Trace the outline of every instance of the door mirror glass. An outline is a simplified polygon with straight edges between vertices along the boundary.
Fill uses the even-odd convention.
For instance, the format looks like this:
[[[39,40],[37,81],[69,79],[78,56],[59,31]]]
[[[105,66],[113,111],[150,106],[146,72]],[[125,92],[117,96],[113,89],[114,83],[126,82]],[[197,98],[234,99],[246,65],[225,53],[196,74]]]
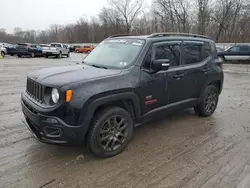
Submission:
[[[152,70],[154,70],[156,72],[158,72],[162,70],[168,70],[170,66],[170,61],[167,59],[156,59],[158,60],[154,60],[152,64],[152,68],[151,66]]]

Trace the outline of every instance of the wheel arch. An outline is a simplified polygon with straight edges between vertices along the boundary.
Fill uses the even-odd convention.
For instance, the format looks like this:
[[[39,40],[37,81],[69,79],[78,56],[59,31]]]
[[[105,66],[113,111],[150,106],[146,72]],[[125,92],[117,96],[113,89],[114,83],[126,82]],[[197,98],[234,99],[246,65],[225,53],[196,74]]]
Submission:
[[[128,111],[131,115],[135,123],[141,120],[141,109],[139,99],[137,95],[135,93],[131,92],[125,92],[127,93],[122,93],[114,94],[98,98],[92,101],[91,102],[88,106],[88,108],[84,110],[87,113],[81,113],[79,117],[83,117],[83,120],[80,120],[79,124],[84,127],[85,136],[91,124],[92,119],[95,114],[96,113],[100,110],[108,106],[117,106],[123,108]]]

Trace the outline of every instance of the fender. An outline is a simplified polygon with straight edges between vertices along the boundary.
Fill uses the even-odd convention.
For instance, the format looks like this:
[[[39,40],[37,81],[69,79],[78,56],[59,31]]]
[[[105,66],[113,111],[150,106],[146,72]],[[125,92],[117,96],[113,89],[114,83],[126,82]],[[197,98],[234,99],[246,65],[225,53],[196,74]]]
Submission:
[[[124,93],[119,93],[106,96],[98,98],[91,102],[86,110],[83,110],[86,112],[80,114],[79,122],[80,126],[82,126],[84,130],[85,135],[86,134],[89,127],[94,114],[97,109],[101,106],[105,104],[109,103],[113,101],[123,100],[127,100],[128,99],[132,101],[134,109],[135,109],[135,114],[136,120],[140,121],[141,117],[141,109],[139,99],[137,95],[135,93],[131,92],[126,92]]]

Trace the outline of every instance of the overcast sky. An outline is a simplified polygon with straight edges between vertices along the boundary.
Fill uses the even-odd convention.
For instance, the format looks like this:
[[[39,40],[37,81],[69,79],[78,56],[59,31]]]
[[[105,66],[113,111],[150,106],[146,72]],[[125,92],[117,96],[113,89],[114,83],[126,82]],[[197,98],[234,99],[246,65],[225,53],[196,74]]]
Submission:
[[[103,6],[107,5],[106,0],[0,0],[0,28],[4,28],[7,29],[7,32],[12,32],[15,27],[20,27],[25,30],[26,29],[34,29],[39,30],[48,28],[52,24],[65,24],[74,23],[82,16],[86,15],[90,17],[98,14]]]

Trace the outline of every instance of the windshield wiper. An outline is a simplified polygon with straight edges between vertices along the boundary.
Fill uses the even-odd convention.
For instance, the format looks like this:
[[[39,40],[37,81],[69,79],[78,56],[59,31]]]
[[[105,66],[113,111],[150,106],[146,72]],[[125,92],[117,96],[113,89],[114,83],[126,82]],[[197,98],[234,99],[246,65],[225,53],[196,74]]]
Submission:
[[[89,65],[97,68],[107,69],[107,67],[101,65],[97,65],[91,64],[93,65]]]

